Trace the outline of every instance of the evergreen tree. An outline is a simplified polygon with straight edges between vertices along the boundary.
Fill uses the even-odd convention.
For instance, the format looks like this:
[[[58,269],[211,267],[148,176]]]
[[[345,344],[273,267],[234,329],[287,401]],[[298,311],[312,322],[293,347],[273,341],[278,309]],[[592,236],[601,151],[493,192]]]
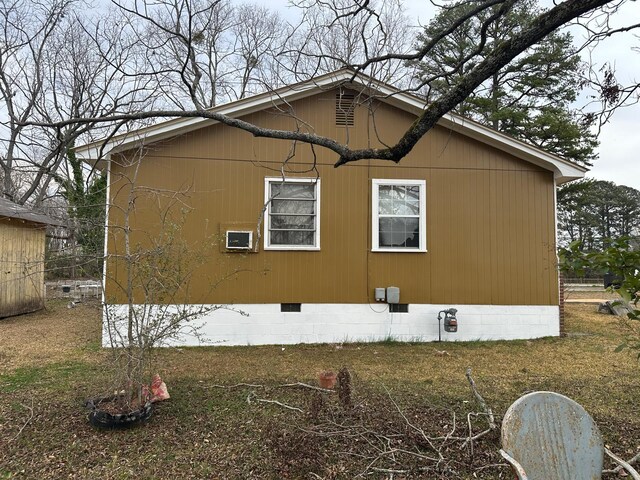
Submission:
[[[612,182],[586,179],[564,185],[558,189],[558,224],[560,241],[565,244],[578,241],[583,251],[598,251],[607,247],[613,239],[618,239],[624,237],[632,237],[640,235],[640,191],[630,187],[616,185]]]
[[[498,130],[575,162],[588,165],[596,158],[595,149],[598,141],[570,106],[576,99],[581,87],[580,77],[581,61],[573,46],[571,34],[554,32],[538,44],[530,48],[476,89],[474,93],[458,105],[457,112]],[[438,96],[465,79],[466,74],[482,60],[482,52],[489,51],[517,33],[533,19],[540,11],[535,0],[517,0],[506,15],[497,15],[498,7],[470,18],[435,47],[427,60],[417,64],[420,80],[428,85],[428,96]],[[425,44],[474,5],[462,2],[442,10],[418,37],[418,44]],[[482,50],[483,41],[491,48]]]

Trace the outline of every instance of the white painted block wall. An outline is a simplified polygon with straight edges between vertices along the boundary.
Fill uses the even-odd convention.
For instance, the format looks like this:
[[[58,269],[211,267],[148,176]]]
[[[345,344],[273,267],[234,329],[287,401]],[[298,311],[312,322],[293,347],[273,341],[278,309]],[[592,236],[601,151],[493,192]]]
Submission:
[[[244,316],[232,310],[219,309],[195,322],[201,326],[202,342],[189,334],[171,344],[187,346],[206,345],[257,345],[313,343],[371,342],[391,339],[399,341],[434,341],[438,339],[438,312],[452,307],[457,309],[458,333],[447,333],[442,330],[442,341],[451,341],[530,339],[559,335],[559,306],[445,305],[409,304],[409,313],[390,313],[387,304],[302,304],[300,312],[280,312],[281,304],[258,304],[234,305],[233,309],[242,310],[250,315]],[[103,328],[103,346],[109,346],[109,338]]]

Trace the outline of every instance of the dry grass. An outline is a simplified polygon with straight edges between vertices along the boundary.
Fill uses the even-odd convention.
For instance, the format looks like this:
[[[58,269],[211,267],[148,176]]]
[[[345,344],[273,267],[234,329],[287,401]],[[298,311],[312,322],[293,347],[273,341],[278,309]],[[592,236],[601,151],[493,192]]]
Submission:
[[[532,390],[554,390],[578,400],[597,420],[609,445],[628,458],[640,448],[640,386],[637,361],[631,352],[613,353],[622,338],[615,317],[596,314],[594,305],[568,305],[567,326],[569,337],[509,342],[477,342],[434,344],[400,344],[396,343],[295,346],[184,348],[160,351],[155,361],[174,398],[159,407],[149,426],[129,431],[98,433],[86,424],[81,399],[96,393],[105,374],[101,366],[107,355],[99,349],[99,310],[89,304],[69,311],[63,303],[53,303],[48,311],[0,322],[0,478],[129,478],[134,475],[151,478],[313,478],[349,478],[363,470],[357,459],[339,454],[350,445],[301,436],[299,428],[309,427],[309,418],[273,405],[246,403],[247,389],[224,390],[210,387],[214,384],[259,383],[266,386],[260,394],[307,410],[309,394],[275,388],[278,384],[298,381],[314,383],[318,371],[348,366],[355,375],[356,399],[368,408],[380,425],[389,425],[399,420],[385,410],[384,384],[404,410],[414,413],[424,429],[436,428],[446,407],[463,412],[474,406],[463,374],[470,365],[479,388],[499,416],[519,395]],[[499,439],[494,435],[477,446],[474,459],[462,452],[457,462],[458,476],[437,478],[469,478],[480,465],[501,462],[497,454]],[[512,478],[506,469],[481,470],[477,478]],[[449,355],[441,356],[435,350],[446,350]]]
[[[62,362],[70,360],[88,360],[95,356],[95,351],[100,347],[100,304],[96,301],[80,304],[71,310],[67,308],[68,300],[56,300],[50,302],[45,310],[15,317],[0,319],[0,373],[8,372],[18,367],[39,366],[50,363]]]
[[[620,298],[616,293],[610,292],[603,289],[596,290],[590,290],[586,291],[574,290],[565,290],[565,299],[599,299],[603,301],[610,300],[616,300]]]

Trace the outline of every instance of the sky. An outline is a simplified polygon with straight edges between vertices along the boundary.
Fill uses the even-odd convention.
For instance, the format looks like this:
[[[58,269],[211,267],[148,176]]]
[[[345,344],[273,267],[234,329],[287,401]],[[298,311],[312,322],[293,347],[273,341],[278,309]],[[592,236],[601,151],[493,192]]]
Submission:
[[[600,143],[598,150],[599,156],[587,176],[601,180],[608,180],[620,185],[626,185],[640,190],[640,104],[616,110],[610,122],[602,127],[599,137]],[[615,65],[616,74],[621,84],[640,79],[640,38],[630,33],[623,33],[611,37],[597,46],[590,54],[595,63],[601,65],[606,61]],[[403,4],[412,25],[425,25],[433,16],[436,10],[429,0],[404,0]],[[640,23],[640,4],[636,2],[627,2],[612,18],[612,26],[616,27]],[[287,6],[287,0],[270,0],[269,5],[280,12],[285,18],[290,19],[296,15]],[[577,44],[584,40],[583,30],[575,28],[571,30]],[[551,6],[551,0],[541,0],[541,6]],[[584,53],[583,58],[588,61]],[[636,35],[640,35],[638,30]],[[584,97],[580,100],[584,102]]]
[[[604,126],[600,135],[599,158],[588,175],[598,179],[610,180],[618,184],[629,186],[640,190],[640,103],[635,105],[617,110],[610,123]],[[640,82],[640,31],[636,30],[635,36],[629,33],[625,33],[610,38],[599,45],[593,52],[593,58],[598,64],[608,61],[614,64],[620,83],[630,83],[635,80]],[[628,2],[620,13],[613,17],[614,27],[618,27],[640,23],[640,5],[636,2]],[[624,24],[619,20],[624,19]]]

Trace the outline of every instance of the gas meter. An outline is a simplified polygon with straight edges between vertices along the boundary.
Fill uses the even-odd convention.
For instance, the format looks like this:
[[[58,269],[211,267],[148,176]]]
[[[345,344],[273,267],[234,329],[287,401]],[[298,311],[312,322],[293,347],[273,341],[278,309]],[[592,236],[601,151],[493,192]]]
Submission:
[[[439,336],[438,341],[441,341],[441,332],[440,323],[442,319],[442,314],[444,314],[444,328],[445,332],[452,333],[456,333],[458,328],[458,322],[456,317],[457,309],[453,308],[448,308],[450,309],[443,310],[438,313]]]

